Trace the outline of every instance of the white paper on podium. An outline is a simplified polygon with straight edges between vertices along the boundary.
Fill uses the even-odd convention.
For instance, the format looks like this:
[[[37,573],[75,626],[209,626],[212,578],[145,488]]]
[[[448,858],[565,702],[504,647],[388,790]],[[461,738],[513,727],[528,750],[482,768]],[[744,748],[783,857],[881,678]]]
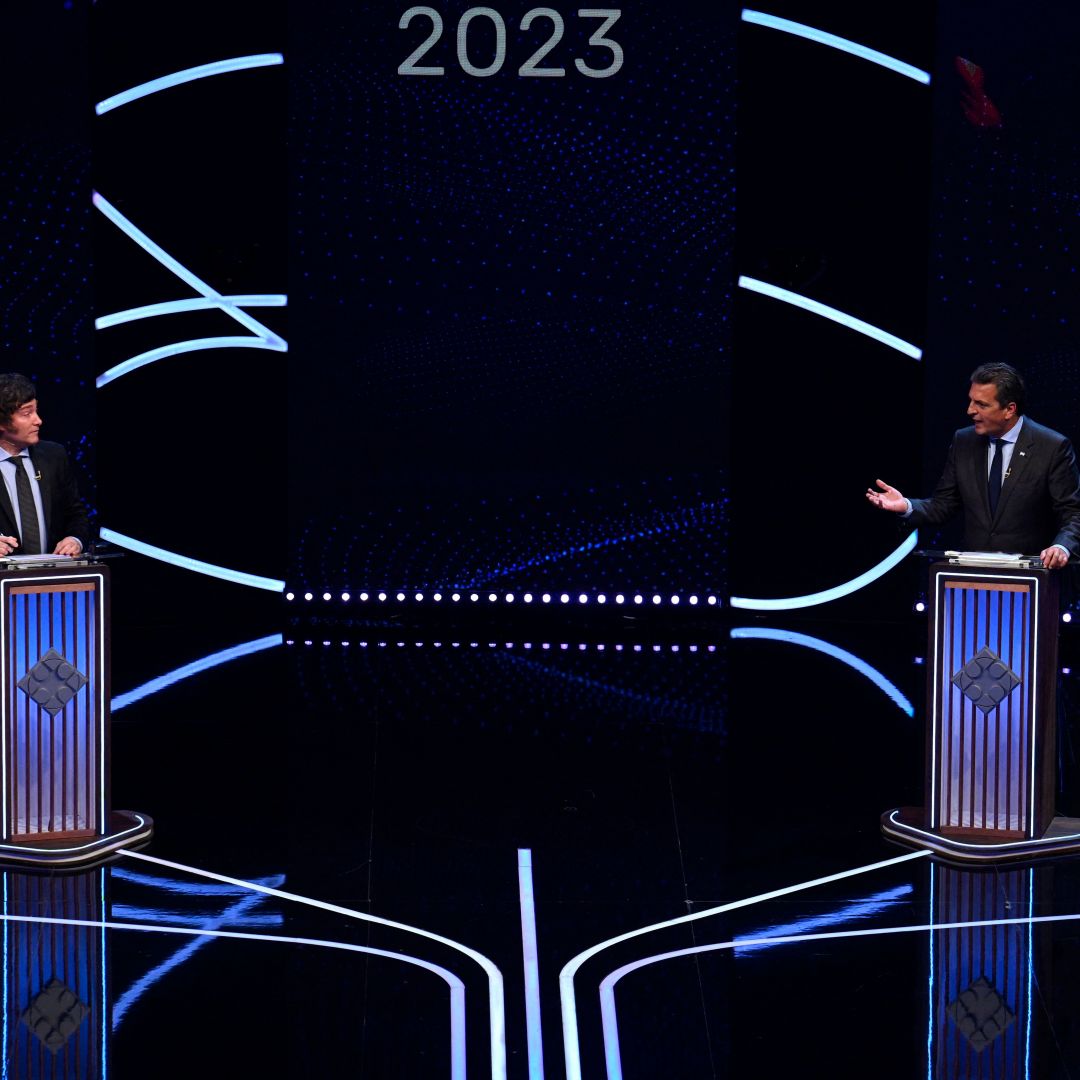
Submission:
[[[944,554],[952,561],[962,564],[1007,566],[1012,565],[1025,565],[1032,557],[1017,553],[965,551],[957,551],[947,550]]]

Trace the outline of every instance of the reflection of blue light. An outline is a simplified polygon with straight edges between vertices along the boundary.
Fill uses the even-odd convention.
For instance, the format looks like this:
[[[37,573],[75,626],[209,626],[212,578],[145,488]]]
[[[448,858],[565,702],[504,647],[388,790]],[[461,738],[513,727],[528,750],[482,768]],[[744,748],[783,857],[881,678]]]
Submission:
[[[802,295],[747,276],[739,276],[738,285],[743,288],[787,303],[845,326],[882,343],[914,359],[921,359],[922,349],[864,321]]]
[[[852,594],[882,576],[902,561],[915,547],[918,541],[918,531],[914,530],[897,549],[875,566],[848,582],[820,592],[795,597],[770,599],[731,597],[729,601],[732,607],[755,610],[786,610],[819,605]]]
[[[116,1031],[128,1010],[150,987],[212,940],[208,935],[195,938],[133,983],[129,989],[116,1000],[113,1009],[112,1029]],[[249,894],[244,896],[218,916],[202,919],[196,925],[200,931],[216,930],[225,925],[244,925],[243,913],[251,907],[264,901],[266,897],[260,894]],[[155,913],[151,921],[165,921],[165,914]],[[280,885],[285,879],[281,877],[275,881]],[[279,925],[281,921],[280,914],[277,918]]]
[[[535,910],[531,849],[518,849],[519,900],[521,911],[521,918],[527,1028],[527,1046],[530,1080],[543,1080],[544,1073]]]
[[[577,972],[585,962],[611,946],[664,929],[702,920],[718,914],[789,895],[816,886],[853,877],[875,870],[900,864],[929,854],[923,850],[763,893],[635,929],[593,945],[567,962],[562,969],[559,976],[565,1064],[567,1080],[582,1080],[582,1074],[574,979]],[[613,1047],[617,1065],[618,1048],[617,1027],[615,1023],[613,991],[615,983],[625,971],[666,958],[666,954],[659,957],[650,957],[607,977],[601,987],[601,997],[606,1051]],[[734,947],[732,942],[725,945],[700,947],[685,953]],[[611,997],[610,1010],[605,1007],[604,990],[605,984]],[[616,1072],[608,1072],[609,1079],[621,1075],[621,1064]],[[855,935],[872,933],[872,931],[854,931]],[[820,937],[844,936],[837,934]]]
[[[216,873],[127,849],[122,853],[131,858],[244,888],[362,921],[398,930],[440,943],[468,957],[480,966],[488,977],[490,1069],[492,1080],[506,1080],[505,1012],[504,983],[501,971],[490,959],[470,947],[434,932],[339,905]],[[416,965],[439,974],[451,986],[452,1080],[465,1080],[464,983],[445,969],[416,957],[342,942],[303,938],[273,938],[239,932],[219,931],[197,931],[170,927],[162,929],[172,933],[204,933],[213,936],[253,940],[276,940],[378,955]],[[127,929],[137,924],[114,924],[120,928]]]
[[[221,296],[220,300],[213,297],[196,297],[141,306],[100,317],[95,320],[95,329],[100,330],[139,320],[199,310],[252,307],[284,307],[287,303],[287,297],[280,294],[245,294]]]
[[[901,709],[910,717],[914,717],[914,708],[903,693],[880,672],[855,655],[824,640],[800,633],[770,628],[743,627],[731,629],[730,634],[731,639],[759,639],[781,641],[810,648],[842,661],[866,677],[877,686]]]
[[[794,934],[824,926],[835,925],[880,913],[901,897],[913,893],[912,885],[903,885],[893,889],[876,894],[863,901],[854,902],[834,911],[749,933],[735,938],[736,957],[741,957],[756,951],[772,947],[772,943],[761,938]],[[740,942],[747,939],[755,939],[757,944],[741,946]]]
[[[104,527],[99,530],[101,538],[128,550],[186,569],[224,580],[269,591],[282,592],[284,588],[284,581],[273,579],[218,566],[165,550]]]
[[[743,21],[786,32],[836,49],[877,64],[926,85],[930,83],[931,77],[929,73],[900,60],[852,41],[801,23],[745,8],[741,16]]]
[[[120,106],[162,90],[210,76],[241,70],[283,64],[284,59],[280,52],[247,56],[218,61],[181,70],[141,84],[102,100],[95,105],[95,113],[99,116]]]

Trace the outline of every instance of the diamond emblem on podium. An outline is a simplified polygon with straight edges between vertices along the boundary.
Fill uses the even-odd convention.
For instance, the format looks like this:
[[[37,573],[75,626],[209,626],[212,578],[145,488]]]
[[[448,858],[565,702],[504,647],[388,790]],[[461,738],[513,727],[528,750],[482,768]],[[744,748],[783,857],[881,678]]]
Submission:
[[[952,676],[952,681],[981,711],[988,712],[997,707],[1020,684],[1020,680],[1004,661],[988,647],[984,647],[967,661],[963,667]]]
[[[64,708],[87,683],[88,679],[58,652],[51,647],[18,682],[17,686],[22,690],[38,705],[54,716]]]
[[[981,1051],[1003,1033],[1015,1021],[1015,1015],[992,985],[984,977],[980,977],[947,1006],[946,1011],[975,1051]]]
[[[20,1018],[40,1041],[54,1054],[62,1048],[78,1028],[89,1009],[69,987],[54,976],[34,998]]]

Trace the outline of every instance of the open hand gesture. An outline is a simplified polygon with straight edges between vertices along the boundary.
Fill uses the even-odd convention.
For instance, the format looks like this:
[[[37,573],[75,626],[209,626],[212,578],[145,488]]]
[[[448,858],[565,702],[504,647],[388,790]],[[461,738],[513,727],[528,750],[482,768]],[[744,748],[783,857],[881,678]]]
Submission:
[[[883,481],[879,479],[875,482],[882,491],[876,491],[872,488],[867,490],[866,495],[867,499],[878,508],[897,513],[905,513],[908,507],[907,501],[900,491],[890,486]]]

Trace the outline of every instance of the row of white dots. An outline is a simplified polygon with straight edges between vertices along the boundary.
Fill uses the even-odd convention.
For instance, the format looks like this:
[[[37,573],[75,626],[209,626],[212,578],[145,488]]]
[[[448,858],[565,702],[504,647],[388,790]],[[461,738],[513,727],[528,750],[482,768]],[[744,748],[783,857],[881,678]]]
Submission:
[[[430,593],[430,599],[437,603],[447,600],[453,603],[465,601],[476,603],[484,599],[491,603],[502,601],[509,604],[515,603],[518,599],[525,604],[537,602],[544,604],[558,603],[571,604],[575,598],[569,593],[554,594],[550,593],[535,594],[527,592],[519,596],[513,593],[500,594],[493,592],[482,594],[477,592],[444,594],[440,592]],[[650,602],[654,605],[662,605],[666,599],[658,594],[647,596],[643,594],[616,594],[612,597],[602,593],[594,596],[584,593],[576,595],[576,602],[582,606],[593,600],[600,605],[607,604],[610,598],[616,605],[632,604],[640,605]],[[403,603],[410,598],[405,592],[389,593],[381,591],[376,593],[360,592],[356,598],[361,602],[386,602],[392,599]],[[709,606],[719,606],[722,602],[714,595],[705,596],[691,595],[685,598],[688,605],[695,606],[703,603]],[[290,602],[300,598],[309,603],[317,597],[313,592],[296,593],[291,591],[285,593],[285,599]],[[671,606],[679,606],[683,601],[683,597],[675,593],[666,600]],[[422,602],[428,599],[428,594],[417,592],[412,595],[413,601]],[[348,603],[354,599],[350,592],[342,592],[339,596],[340,601]],[[324,602],[336,599],[333,593],[325,592],[320,595]]]
[[[539,649],[567,651],[574,648],[579,651],[605,652],[609,649],[616,652],[647,652],[660,653],[666,651],[676,653],[685,651],[692,653],[703,652],[714,653],[718,649],[715,644],[701,646],[694,644],[684,646],[677,644],[662,645],[658,644],[649,645],[616,643],[610,646],[600,643],[580,643],[574,646],[569,643],[495,642],[484,643],[476,641],[465,642],[419,641],[409,642],[402,640],[393,642],[381,641],[371,642],[362,640],[355,643],[360,648],[374,647],[381,648],[391,647],[404,648],[411,644],[415,648],[435,647],[464,648],[512,649],[521,648],[525,650]],[[313,639],[286,639],[286,645],[312,646],[318,643]],[[348,648],[354,643],[347,640],[321,640],[320,645],[325,646],[340,645]]]

